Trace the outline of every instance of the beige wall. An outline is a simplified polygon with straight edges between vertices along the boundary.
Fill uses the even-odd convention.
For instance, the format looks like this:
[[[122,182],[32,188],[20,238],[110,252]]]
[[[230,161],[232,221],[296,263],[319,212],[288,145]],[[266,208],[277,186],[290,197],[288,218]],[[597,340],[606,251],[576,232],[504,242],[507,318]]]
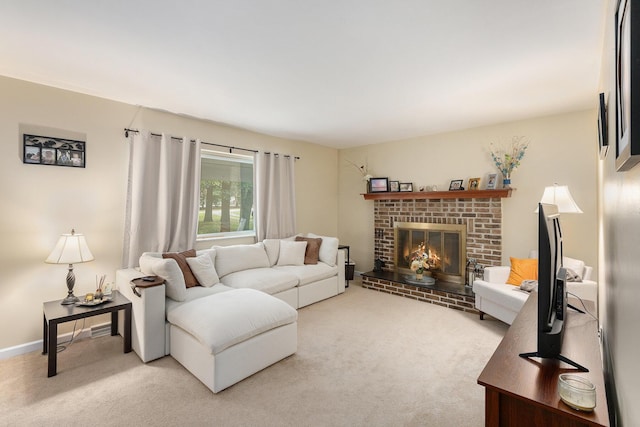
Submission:
[[[638,328],[640,324],[640,295],[639,290],[640,264],[637,259],[640,239],[640,164],[626,172],[615,172],[615,119],[615,59],[614,18],[617,2],[610,0],[606,4],[607,9],[601,73],[601,89],[608,97],[609,153],[600,165],[599,209],[602,214],[600,226],[601,238],[599,243],[600,257],[599,291],[600,321],[604,329],[603,335],[605,362],[605,368],[609,381],[615,385],[615,393],[609,393],[608,399],[616,401],[618,425],[637,425],[640,418],[640,386],[640,369],[637,362],[640,351]],[[634,129],[639,124],[633,123]]]
[[[342,243],[351,244],[351,255],[359,272],[373,269],[374,250],[373,245],[373,202],[364,200],[361,195],[366,189],[358,170],[347,162],[366,163],[373,176],[414,183],[414,189],[422,185],[437,185],[439,190],[447,190],[452,179],[464,179],[466,188],[468,178],[482,177],[481,188],[486,187],[486,174],[496,172],[489,154],[490,142],[508,142],[513,135],[526,135],[531,141],[520,168],[512,174],[512,187],[516,188],[511,197],[503,200],[503,262],[509,264],[509,256],[527,257],[530,249],[537,248],[537,219],[533,212],[542,195],[545,186],[555,183],[568,185],[576,201],[583,211],[583,215],[566,215],[562,217],[566,255],[581,259],[595,267],[597,259],[596,204],[596,110],[579,112],[533,119],[413,139],[341,150],[339,162],[340,179],[339,196],[339,236]]]
[[[116,269],[121,265],[128,158],[128,145],[122,132],[125,126],[200,138],[205,141],[295,155],[302,157],[296,164],[298,231],[330,235],[337,235],[337,150],[312,144],[281,139],[167,113],[137,108],[133,106],[7,78],[0,77],[0,141],[4,154],[0,158],[2,209],[0,220],[0,323],[3,327],[0,337],[0,350],[42,339],[42,302],[62,298],[66,293],[66,266],[43,263],[60,235],[74,229],[85,234],[96,261],[75,266],[76,296],[94,290],[95,275],[106,274],[109,281],[113,281]],[[39,129],[51,136],[86,136],[86,169],[23,164],[20,130]]]

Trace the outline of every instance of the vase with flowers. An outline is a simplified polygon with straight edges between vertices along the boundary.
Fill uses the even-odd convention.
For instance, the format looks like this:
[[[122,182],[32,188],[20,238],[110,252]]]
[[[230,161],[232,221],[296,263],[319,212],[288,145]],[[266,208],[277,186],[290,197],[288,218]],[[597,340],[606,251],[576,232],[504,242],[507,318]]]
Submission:
[[[429,260],[429,256],[425,249],[426,247],[423,242],[418,245],[418,249],[411,254],[410,263],[410,268],[416,275],[416,280],[422,280],[424,275],[427,273],[430,268]]]
[[[349,160],[347,160],[347,162],[357,169],[360,174],[361,174],[363,179],[366,183],[366,193],[370,192],[370,181],[373,176],[368,172],[368,166],[366,163],[362,165],[359,166],[355,163]]]
[[[503,186],[506,188],[510,186],[511,182],[511,173],[519,166],[527,148],[528,148],[529,140],[523,136],[513,136],[510,147],[506,148],[503,147],[497,148],[492,144],[490,153],[495,165],[501,173],[503,178]]]

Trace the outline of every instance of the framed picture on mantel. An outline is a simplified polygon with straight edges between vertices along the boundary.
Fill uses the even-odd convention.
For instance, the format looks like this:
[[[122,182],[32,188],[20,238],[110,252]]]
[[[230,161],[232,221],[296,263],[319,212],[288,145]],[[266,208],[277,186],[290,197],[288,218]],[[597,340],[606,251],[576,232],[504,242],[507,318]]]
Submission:
[[[400,183],[400,191],[403,192],[411,192],[413,191],[413,187],[412,183]]]
[[[463,180],[459,179],[461,180],[452,180],[450,183],[449,191],[457,191],[464,190],[463,185],[462,187]]]
[[[387,192],[389,191],[389,187],[388,178],[371,178],[369,182],[369,191],[372,193]]]

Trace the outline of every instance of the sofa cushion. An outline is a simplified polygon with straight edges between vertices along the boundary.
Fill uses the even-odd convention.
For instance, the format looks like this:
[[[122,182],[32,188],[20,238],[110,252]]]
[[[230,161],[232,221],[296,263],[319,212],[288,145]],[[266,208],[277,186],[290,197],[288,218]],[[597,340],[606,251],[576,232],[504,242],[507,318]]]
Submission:
[[[298,277],[290,273],[274,268],[265,267],[240,271],[229,274],[221,278],[221,283],[228,286],[239,289],[242,288],[252,288],[272,295],[280,292],[294,288],[298,285],[299,281]]]
[[[319,259],[319,252],[322,242],[322,238],[313,238],[298,236],[296,236],[296,241],[306,241],[307,243],[305,253],[304,264],[311,265],[317,264]]]
[[[279,271],[296,276],[299,281],[298,287],[324,279],[334,277],[338,272],[338,267],[334,266],[332,267],[324,263],[320,262],[314,265],[292,266],[279,266],[273,267]]]
[[[538,280],[538,260],[533,258],[521,259],[510,257],[511,267],[510,273],[506,283],[511,285],[518,286],[521,284],[523,280]]]
[[[319,250],[319,260],[331,266],[335,266],[336,262],[339,243],[338,238],[316,235],[312,233],[308,233],[307,237],[314,238],[322,238],[322,243]]]
[[[199,285],[198,281],[191,270],[186,260],[187,257],[195,257],[196,253],[195,249],[189,250],[177,253],[176,252],[168,253],[163,253],[162,256],[164,258],[171,258],[175,260],[180,268],[183,274],[186,287],[188,288]]]
[[[160,254],[143,253],[139,262],[141,271],[146,275],[156,275],[164,279],[166,296],[177,301],[184,301],[186,294],[186,287],[183,274],[176,261],[171,258],[163,259]]]
[[[184,301],[177,301],[170,298],[167,298],[165,302],[165,313],[168,317],[168,313],[174,309],[180,306],[196,299],[201,298],[218,293],[223,292],[234,290],[234,288],[229,287],[220,283],[217,283],[211,287],[207,287],[199,286],[186,289],[186,295]]]
[[[278,260],[276,265],[280,266],[289,265],[304,265],[305,257],[305,253],[307,245],[307,241],[294,241],[280,240],[280,246]]]
[[[227,292],[223,292],[197,299],[176,308],[168,313],[169,322],[181,328],[195,337],[215,355],[234,345],[275,328],[296,322],[298,312],[286,303],[261,292],[251,289],[237,289]]]
[[[248,269],[268,267],[270,266],[269,260],[263,244],[264,243],[260,242],[255,244],[249,245],[216,246],[215,268],[220,278],[232,273]]]
[[[210,287],[219,282],[219,278],[215,269],[213,259],[208,252],[194,257],[188,257],[186,260],[193,274],[201,285],[206,287]]]

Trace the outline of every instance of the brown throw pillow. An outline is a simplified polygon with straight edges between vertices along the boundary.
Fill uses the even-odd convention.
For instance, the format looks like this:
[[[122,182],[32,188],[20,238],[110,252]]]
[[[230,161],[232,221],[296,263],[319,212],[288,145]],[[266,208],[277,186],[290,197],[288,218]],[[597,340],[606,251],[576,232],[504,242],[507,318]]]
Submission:
[[[304,264],[317,264],[319,259],[319,252],[322,241],[322,238],[309,238],[298,236],[297,235],[295,241],[306,241],[307,243],[305,254]]]
[[[186,260],[187,257],[196,257],[196,252],[194,248],[190,250],[185,251],[178,253],[163,253],[162,256],[164,258],[171,258],[175,260],[180,268],[183,274],[185,282],[186,288],[194,287],[199,285],[199,284],[196,278],[193,274]]]

